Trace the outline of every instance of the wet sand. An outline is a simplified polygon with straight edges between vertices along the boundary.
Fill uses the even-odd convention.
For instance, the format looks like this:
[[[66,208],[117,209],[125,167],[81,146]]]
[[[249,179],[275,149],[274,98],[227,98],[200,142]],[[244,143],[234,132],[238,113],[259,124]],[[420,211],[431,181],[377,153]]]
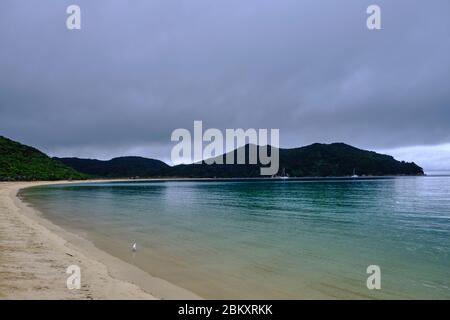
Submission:
[[[20,189],[39,185],[70,182],[1,182],[0,187],[0,299],[201,299],[196,294],[153,276],[97,248],[90,242],[55,225],[41,216],[37,211],[21,202],[16,196]],[[66,284],[67,279],[70,275],[65,272],[70,265],[76,265],[80,267],[81,273],[81,288],[69,290]]]

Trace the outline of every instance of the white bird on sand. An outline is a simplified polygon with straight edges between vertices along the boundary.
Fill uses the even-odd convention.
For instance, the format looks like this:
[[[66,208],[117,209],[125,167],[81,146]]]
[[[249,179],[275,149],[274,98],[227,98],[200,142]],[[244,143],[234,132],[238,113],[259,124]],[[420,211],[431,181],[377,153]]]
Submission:
[[[133,252],[137,251],[137,243],[135,242],[132,246],[132,250]]]

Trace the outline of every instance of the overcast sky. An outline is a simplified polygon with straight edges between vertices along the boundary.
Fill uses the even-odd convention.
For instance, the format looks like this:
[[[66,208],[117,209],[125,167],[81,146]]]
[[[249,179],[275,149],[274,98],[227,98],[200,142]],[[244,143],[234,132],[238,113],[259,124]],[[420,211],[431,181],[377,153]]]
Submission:
[[[450,0],[421,1],[415,0],[184,0],[80,0],[62,1],[0,0],[0,134],[39,148],[51,155],[90,157],[106,159],[122,155],[140,155],[168,160],[173,144],[170,140],[171,132],[178,127],[192,129],[194,120],[203,120],[205,128],[280,128],[281,147],[295,147],[317,142],[345,142],[362,148],[390,153],[402,160],[413,160],[427,169],[450,169]],[[69,31],[66,27],[66,7],[71,4],[79,4],[82,14],[82,30]],[[366,26],[366,7],[377,3],[382,9],[382,30],[369,31]]]

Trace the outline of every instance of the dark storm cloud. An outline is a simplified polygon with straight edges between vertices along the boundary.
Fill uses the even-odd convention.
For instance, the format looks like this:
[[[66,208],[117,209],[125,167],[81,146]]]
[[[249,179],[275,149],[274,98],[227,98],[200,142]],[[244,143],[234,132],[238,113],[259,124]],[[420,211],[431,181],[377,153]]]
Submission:
[[[193,120],[203,120],[206,127],[229,128],[281,128],[281,146],[297,146],[313,142],[342,141],[365,148],[382,149],[450,143],[450,25],[448,0],[421,1],[405,0],[391,1],[335,0],[224,0],[50,1],[2,0],[0,7],[0,134],[37,146],[52,154],[107,157],[138,152],[150,156],[169,157],[170,134],[176,127],[192,128]],[[66,6],[75,3],[81,6],[82,13],[82,31],[70,31],[65,28]],[[366,27],[366,7],[374,3],[380,5],[382,12],[382,31],[369,31]]]

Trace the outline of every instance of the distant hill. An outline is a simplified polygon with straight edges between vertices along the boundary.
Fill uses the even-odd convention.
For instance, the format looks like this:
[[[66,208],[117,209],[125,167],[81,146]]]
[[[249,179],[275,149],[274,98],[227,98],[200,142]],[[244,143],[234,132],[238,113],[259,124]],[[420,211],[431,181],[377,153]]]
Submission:
[[[331,177],[348,176],[352,175],[354,170],[357,175],[372,176],[401,175],[424,175],[423,169],[414,163],[410,163],[395,160],[392,156],[380,154],[370,151],[363,150],[343,143],[322,144],[316,143],[311,145],[303,147],[290,149],[279,149],[280,162],[279,171],[279,175],[283,170],[291,177]],[[175,166],[170,169],[167,175],[175,177],[215,177],[220,178],[243,177],[260,177],[260,165],[222,165],[218,164],[208,165],[203,162],[197,164],[181,165]],[[248,154],[249,146],[245,145],[245,151],[246,155]]]
[[[71,167],[80,172],[97,177],[108,178],[148,177],[152,177],[159,176],[170,168],[167,164],[159,160],[150,159],[141,157],[119,157],[106,161],[90,159],[70,158],[53,158]]]
[[[159,160],[137,157],[120,157],[106,161],[90,159],[70,158],[50,158],[39,150],[0,136],[0,180],[50,180],[85,179],[89,177],[110,178],[132,178],[139,177],[144,178],[155,177],[194,178],[239,178],[260,177],[260,165],[240,164],[218,164],[208,165],[203,162],[185,165],[170,166]],[[424,175],[423,169],[414,163],[410,163],[396,160],[391,156],[364,150],[342,143],[322,144],[316,143],[305,147],[289,149],[279,149],[279,174],[283,171],[291,177],[329,177],[350,176],[355,172],[358,176],[411,175]],[[245,145],[244,151],[248,160],[249,145]],[[271,146],[258,148],[267,148],[274,150]],[[225,162],[226,155],[221,155]],[[236,149],[233,156],[236,160]]]
[[[40,180],[55,180],[78,179],[85,179],[89,176],[80,173],[69,167],[57,161],[52,159],[37,149],[30,147],[0,136],[0,181]]]
[[[279,174],[284,169],[286,174],[292,177],[319,177],[348,176],[352,175],[354,170],[357,175],[374,176],[397,175],[423,175],[423,169],[415,164],[398,161],[391,156],[359,149],[343,143],[323,144],[316,143],[305,147],[290,149],[279,149],[280,159]],[[260,165],[238,164],[231,165],[219,164],[208,165],[203,162],[195,164],[181,165],[170,167],[162,161],[137,157],[123,157],[106,161],[72,158],[54,158],[82,173],[98,177],[111,178],[138,177],[209,178],[239,178],[260,177]],[[244,147],[248,155],[249,145]],[[225,159],[225,154],[218,157]],[[234,155],[236,159],[236,149]]]
[[[414,163],[395,160],[392,156],[381,154],[371,151],[364,150],[342,143],[322,144],[316,143],[311,145],[299,148],[289,149],[280,149],[280,167],[285,167],[287,173],[293,176],[318,176],[322,177],[333,176],[345,176],[352,175],[354,170],[357,175],[379,176],[388,175],[424,175],[423,169]]]

